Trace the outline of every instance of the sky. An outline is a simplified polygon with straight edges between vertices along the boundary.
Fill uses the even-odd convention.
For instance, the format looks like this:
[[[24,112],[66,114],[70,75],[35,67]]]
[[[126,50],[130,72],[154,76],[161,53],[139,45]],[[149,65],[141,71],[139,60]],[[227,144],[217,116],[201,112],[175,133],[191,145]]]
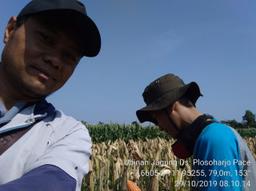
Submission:
[[[99,122],[110,123],[130,123],[137,120],[135,111],[144,106],[142,94],[145,87],[153,80],[167,73],[173,73],[181,77],[187,83],[194,81],[198,83],[204,96],[197,101],[197,108],[202,112],[214,115],[219,120],[235,119],[241,121],[246,109],[256,113],[256,11],[256,1],[250,0],[192,0],[93,0],[89,1],[81,0],[86,6],[88,15],[94,20],[100,30],[102,41],[101,51],[97,57],[91,58],[83,57],[72,76],[63,88],[48,97],[48,101],[53,103],[55,107],[76,118],[94,124]],[[9,0],[2,2],[0,9],[0,33],[2,39],[6,24],[11,16],[15,16],[29,1],[25,0]],[[1,51],[4,45],[1,41],[0,46]]]

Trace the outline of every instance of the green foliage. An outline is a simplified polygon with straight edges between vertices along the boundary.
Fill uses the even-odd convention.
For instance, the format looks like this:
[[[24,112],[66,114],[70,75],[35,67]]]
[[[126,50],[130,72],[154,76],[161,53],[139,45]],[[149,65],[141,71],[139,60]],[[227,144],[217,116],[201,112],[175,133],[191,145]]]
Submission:
[[[243,118],[244,122],[245,121],[247,126],[250,127],[256,127],[256,123],[255,116],[250,110],[246,110],[244,115]]]
[[[226,124],[233,128],[238,129],[246,128],[244,124],[241,123],[236,121],[237,120],[228,120],[226,121],[221,121],[221,122]]]
[[[237,121],[233,119],[234,120],[221,121],[221,122],[226,124],[236,129],[245,129],[256,128],[256,118],[254,113],[253,115],[253,112],[249,110],[246,110],[244,116],[242,117],[243,121],[241,122],[237,122]]]
[[[92,138],[93,143],[99,143],[107,141],[111,141],[112,142],[118,139],[122,139],[126,142],[130,140],[141,140],[152,139],[157,137],[167,139],[167,140],[171,138],[165,132],[161,131],[155,126],[148,126],[144,127],[140,125],[136,120],[130,124],[122,124],[112,123],[108,124],[101,122],[95,125],[93,125],[83,122],[87,127]],[[222,121],[222,123],[225,123],[230,126],[234,128],[244,137],[252,137],[256,136],[256,121],[255,116],[250,110],[246,110],[243,118],[244,122],[238,122],[234,119],[232,120]]]
[[[249,128],[247,129],[237,129],[238,133],[243,137],[255,137],[256,135],[256,128]]]
[[[108,124],[102,123],[95,124],[97,125],[86,124],[86,128],[87,127],[92,138],[93,143],[98,143],[105,142],[109,141],[112,142],[118,139],[124,140],[126,142],[130,140],[141,140],[152,139],[157,137],[162,138],[169,140],[171,138],[166,133],[161,131],[155,126],[148,126],[144,127],[138,124],[133,123],[128,125],[122,124],[112,123]],[[244,137],[255,137],[256,135],[256,128],[244,128],[241,123],[237,123],[239,124],[236,126],[229,124],[230,126],[234,127],[238,127],[236,129],[241,136]]]
[[[121,139],[127,142],[129,140],[141,140],[152,139],[158,137],[166,139],[170,139],[170,137],[165,133],[159,130],[157,127],[153,126],[142,127],[142,126],[136,123],[128,124],[129,125],[112,123],[108,124],[103,123],[99,123],[96,125],[92,125],[88,124],[84,123],[88,129],[90,134],[92,138],[93,143],[99,143],[107,141],[112,141],[112,142],[118,139]]]

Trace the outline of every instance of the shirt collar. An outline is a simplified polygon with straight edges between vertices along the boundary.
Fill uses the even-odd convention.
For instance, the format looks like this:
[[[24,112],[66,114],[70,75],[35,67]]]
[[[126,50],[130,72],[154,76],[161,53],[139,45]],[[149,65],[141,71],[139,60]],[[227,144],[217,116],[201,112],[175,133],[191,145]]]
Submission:
[[[6,112],[7,111],[5,106],[1,100],[0,103],[0,118],[4,116]]]
[[[5,109],[3,115],[0,115],[0,127],[12,120],[12,118],[22,110],[26,108],[27,107],[34,105],[34,108],[32,112],[34,116],[37,116],[42,115],[43,117],[50,116],[54,116],[55,112],[55,109],[52,104],[49,103],[44,99],[36,103],[31,104],[27,104],[24,102],[18,102],[8,111],[6,111],[5,107],[3,108]],[[0,106],[1,107],[1,103]],[[4,106],[3,104],[2,105]],[[2,112],[2,109],[1,110]]]
[[[17,102],[10,110],[6,111],[5,111],[4,115],[1,116],[0,120],[0,124],[4,124],[10,121],[18,112],[24,108],[25,104],[24,102]]]

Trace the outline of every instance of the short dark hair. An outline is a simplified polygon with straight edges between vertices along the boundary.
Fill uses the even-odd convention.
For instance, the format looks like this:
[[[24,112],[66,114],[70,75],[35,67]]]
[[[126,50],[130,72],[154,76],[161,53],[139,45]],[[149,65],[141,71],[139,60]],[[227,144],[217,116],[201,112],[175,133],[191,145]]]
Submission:
[[[196,107],[195,104],[192,104],[194,103],[190,100],[191,99],[186,96],[182,96],[184,97],[179,98],[177,101],[184,106],[190,108],[192,107]],[[173,103],[171,104],[166,107],[160,110],[166,111],[169,111],[170,107],[171,109],[174,103]]]
[[[182,96],[184,97],[179,98],[177,101],[184,106],[189,108],[194,107],[196,107],[194,103],[193,105],[193,102],[190,100],[191,99],[186,96]],[[173,103],[169,105],[165,108],[163,109],[165,110],[169,110],[167,109],[171,108],[174,103]]]
[[[185,106],[190,108],[191,107],[195,107],[195,103],[194,105],[193,103],[188,97],[184,96],[182,97],[178,100],[179,102],[180,103]]]
[[[23,16],[21,17],[17,17],[16,26],[16,28],[18,28],[23,24],[25,23],[28,18],[27,16]]]

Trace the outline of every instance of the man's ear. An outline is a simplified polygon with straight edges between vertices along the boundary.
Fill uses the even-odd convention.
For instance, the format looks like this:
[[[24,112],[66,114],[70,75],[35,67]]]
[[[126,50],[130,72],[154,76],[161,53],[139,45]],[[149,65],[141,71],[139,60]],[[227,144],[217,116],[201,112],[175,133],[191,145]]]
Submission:
[[[175,101],[170,108],[170,112],[176,112],[177,111],[178,103],[179,105],[178,101]]]
[[[13,32],[15,31],[16,27],[17,18],[14,16],[12,16],[9,20],[7,25],[5,29],[3,42],[6,44],[9,40]]]
[[[178,113],[178,109],[179,103],[180,102],[176,101],[172,104],[173,105],[169,107],[169,111],[170,115],[175,116],[180,115]]]

